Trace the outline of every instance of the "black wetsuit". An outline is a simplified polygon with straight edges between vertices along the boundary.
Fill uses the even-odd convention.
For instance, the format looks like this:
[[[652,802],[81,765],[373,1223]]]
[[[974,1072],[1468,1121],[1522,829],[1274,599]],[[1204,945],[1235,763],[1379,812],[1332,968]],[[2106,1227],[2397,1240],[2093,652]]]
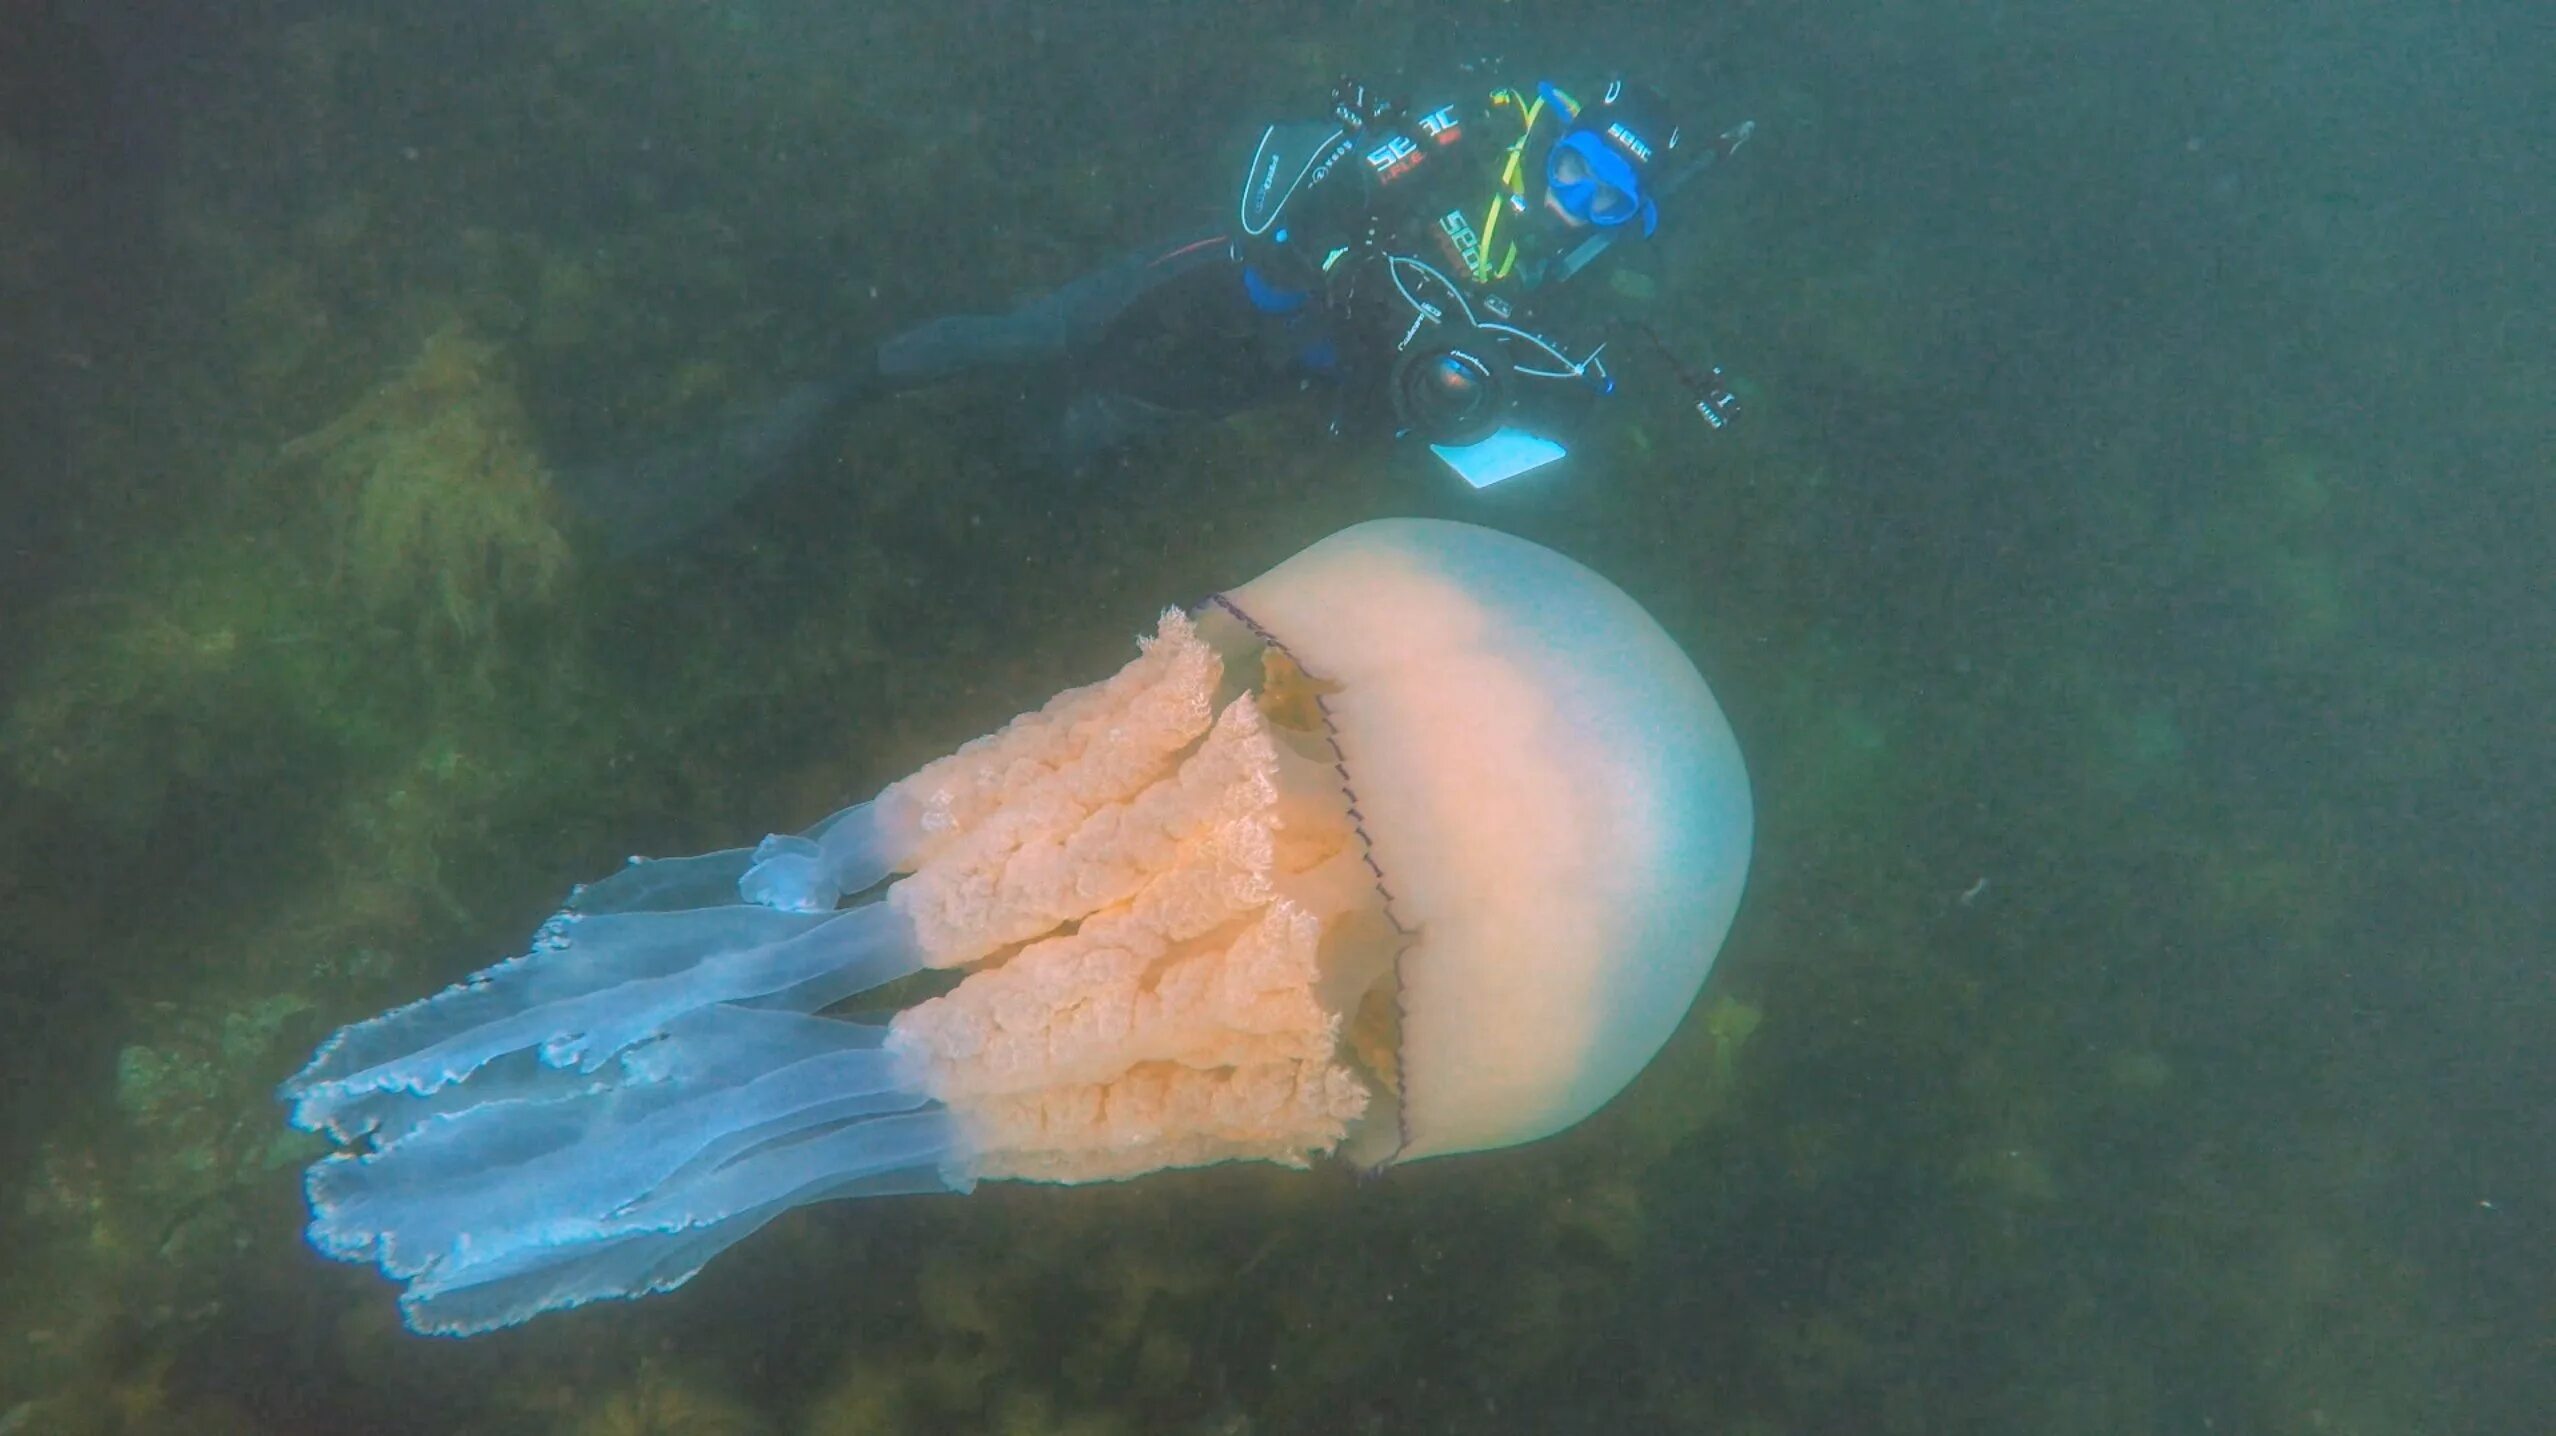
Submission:
[[[609,550],[625,553],[655,548],[688,534],[812,451],[857,402],[971,373],[999,369],[1041,370],[1060,382],[1031,386],[1052,410],[1024,423],[1028,459],[1071,471],[1133,439],[1186,420],[1222,417],[1324,382],[1337,399],[1330,428],[1341,434],[1392,433],[1398,421],[1384,391],[1384,372],[1413,331],[1413,308],[1394,286],[1388,256],[1420,258],[1506,321],[1544,332],[1548,279],[1564,271],[1555,233],[1540,212],[1544,152],[1562,126],[1512,90],[1481,101],[1293,128],[1319,140],[1279,205],[1254,208],[1255,173],[1233,220],[1124,257],[1004,314],[942,317],[891,338],[851,372],[798,387],[766,414],[637,459],[565,473],[562,489],[594,518]],[[1485,225],[1513,145],[1532,184],[1509,205],[1492,264],[1477,264],[1462,232]],[[1523,386],[1522,406],[1578,408],[1598,386],[1540,381]]]
[[[1263,404],[1302,381],[1288,342],[1288,323],[1253,306],[1228,231],[1192,233],[1121,259],[1003,315],[950,317],[931,321],[881,344],[876,359],[880,388],[904,390],[974,370],[1039,365],[1072,376],[1055,413],[1042,422],[1054,432],[1042,456],[1061,465],[1078,465],[1141,434],[1188,417],[1215,417]]]
[[[1005,315],[938,319],[888,341],[878,352],[880,374],[891,387],[908,387],[981,367],[1063,362],[1075,378],[1056,425],[1051,457],[1075,465],[1140,433],[1186,417],[1216,417],[1257,406],[1314,380],[1332,383],[1339,400],[1333,428],[1352,433],[1392,427],[1382,379],[1415,316],[1383,265],[1388,254],[1420,258],[1507,322],[1543,332],[1563,244],[1591,233],[1558,231],[1541,211],[1543,152],[1564,128],[1559,117],[1506,89],[1488,97],[1309,128],[1330,140],[1309,146],[1282,202],[1253,207],[1258,175],[1248,175],[1235,221],[1128,256]],[[1514,145],[1527,192],[1488,221]],[[1540,388],[1572,390],[1565,403],[1595,391],[1577,384]],[[1485,228],[1497,253],[1482,261]]]

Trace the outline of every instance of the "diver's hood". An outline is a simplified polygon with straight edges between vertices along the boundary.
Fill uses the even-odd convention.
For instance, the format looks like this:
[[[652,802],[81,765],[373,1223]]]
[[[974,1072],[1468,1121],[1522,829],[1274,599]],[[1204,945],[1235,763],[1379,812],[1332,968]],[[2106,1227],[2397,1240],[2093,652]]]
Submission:
[[[1569,130],[1594,134],[1627,162],[1644,182],[1646,193],[1680,139],[1680,128],[1668,117],[1666,103],[1655,91],[1620,80],[1610,81],[1597,102],[1581,108]]]
[[[1578,107],[1556,145],[1578,151],[1597,179],[1631,195],[1638,205],[1636,216],[1646,237],[1656,232],[1659,221],[1657,202],[1670,153],[1678,144],[1680,128],[1668,118],[1665,99],[1646,86],[1631,85],[1619,78],[1609,82],[1596,102]],[[1538,88],[1550,100],[1562,93],[1548,81]]]

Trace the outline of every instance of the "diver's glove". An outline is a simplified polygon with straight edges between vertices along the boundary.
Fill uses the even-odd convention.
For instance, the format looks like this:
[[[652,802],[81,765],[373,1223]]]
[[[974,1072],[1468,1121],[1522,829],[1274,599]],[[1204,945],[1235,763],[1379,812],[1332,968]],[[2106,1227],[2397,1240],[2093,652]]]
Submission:
[[[1369,124],[1390,118],[1400,110],[1398,105],[1354,77],[1344,75],[1334,84],[1331,97],[1333,115],[1344,128],[1353,131],[1361,130]]]
[[[1702,384],[1696,386],[1695,409],[1714,430],[1727,429],[1736,419],[1739,407],[1739,400],[1722,367],[1715,365],[1710,367]]]

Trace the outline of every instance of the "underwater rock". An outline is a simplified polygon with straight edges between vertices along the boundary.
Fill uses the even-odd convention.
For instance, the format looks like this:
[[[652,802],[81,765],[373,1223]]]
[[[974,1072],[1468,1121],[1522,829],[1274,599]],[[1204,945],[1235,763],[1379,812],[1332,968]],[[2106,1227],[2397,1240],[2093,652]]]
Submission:
[[[636,1381],[561,1428],[569,1436],[760,1436],[769,1429],[758,1412],[734,1395],[671,1372],[656,1362],[643,1362]]]
[[[499,352],[454,322],[431,333],[409,366],[323,427],[285,444],[281,457],[308,466],[320,484],[318,501],[333,523],[338,583],[376,615],[406,620],[420,636],[476,640],[490,633],[506,609],[551,600],[570,571],[570,550],[556,523],[546,470],[532,440],[530,421],[508,380]]]

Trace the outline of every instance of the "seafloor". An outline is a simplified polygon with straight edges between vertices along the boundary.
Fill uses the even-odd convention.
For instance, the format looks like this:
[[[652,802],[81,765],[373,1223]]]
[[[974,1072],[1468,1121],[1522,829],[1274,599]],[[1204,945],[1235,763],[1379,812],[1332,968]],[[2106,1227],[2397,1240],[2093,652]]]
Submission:
[[[0,1432],[1119,1433],[2491,1433],[2535,1431],[2556,1394],[2548,975],[2551,454],[2550,194],[2522,5],[1905,3],[1629,5],[831,3],[51,4],[11,5],[0,120]],[[569,886],[636,852],[700,851],[803,822],[1114,663],[1157,609],[1241,580],[1335,527],[1387,513],[1466,517],[1550,543],[1619,580],[1691,650],[1734,717],[1760,799],[1752,890],[1706,999],[1653,1069],[1599,1119],[1531,1149],[1404,1168],[1375,1183],[1249,1167],[804,1211],[665,1298],[596,1307],[470,1343],[408,1337],[380,1280],[300,1246],[299,1165],[270,1093],[323,1033],[511,950]],[[996,442],[1011,395],[966,383],[879,407],[822,464],[662,558],[604,563],[556,503],[566,456],[701,424],[929,314],[994,307],[1222,208],[1259,120],[1318,103],[1331,77],[1494,53],[1521,73],[1629,64],[1689,96],[1699,127],[1759,121],[1741,160],[1688,195],[1601,303],[1738,378],[1744,422],[1710,435],[1660,363],[1628,345],[1614,423],[1564,474],[1474,497],[1414,456],[1327,445],[1312,401],[1150,443],[1075,484],[1032,473]]]

